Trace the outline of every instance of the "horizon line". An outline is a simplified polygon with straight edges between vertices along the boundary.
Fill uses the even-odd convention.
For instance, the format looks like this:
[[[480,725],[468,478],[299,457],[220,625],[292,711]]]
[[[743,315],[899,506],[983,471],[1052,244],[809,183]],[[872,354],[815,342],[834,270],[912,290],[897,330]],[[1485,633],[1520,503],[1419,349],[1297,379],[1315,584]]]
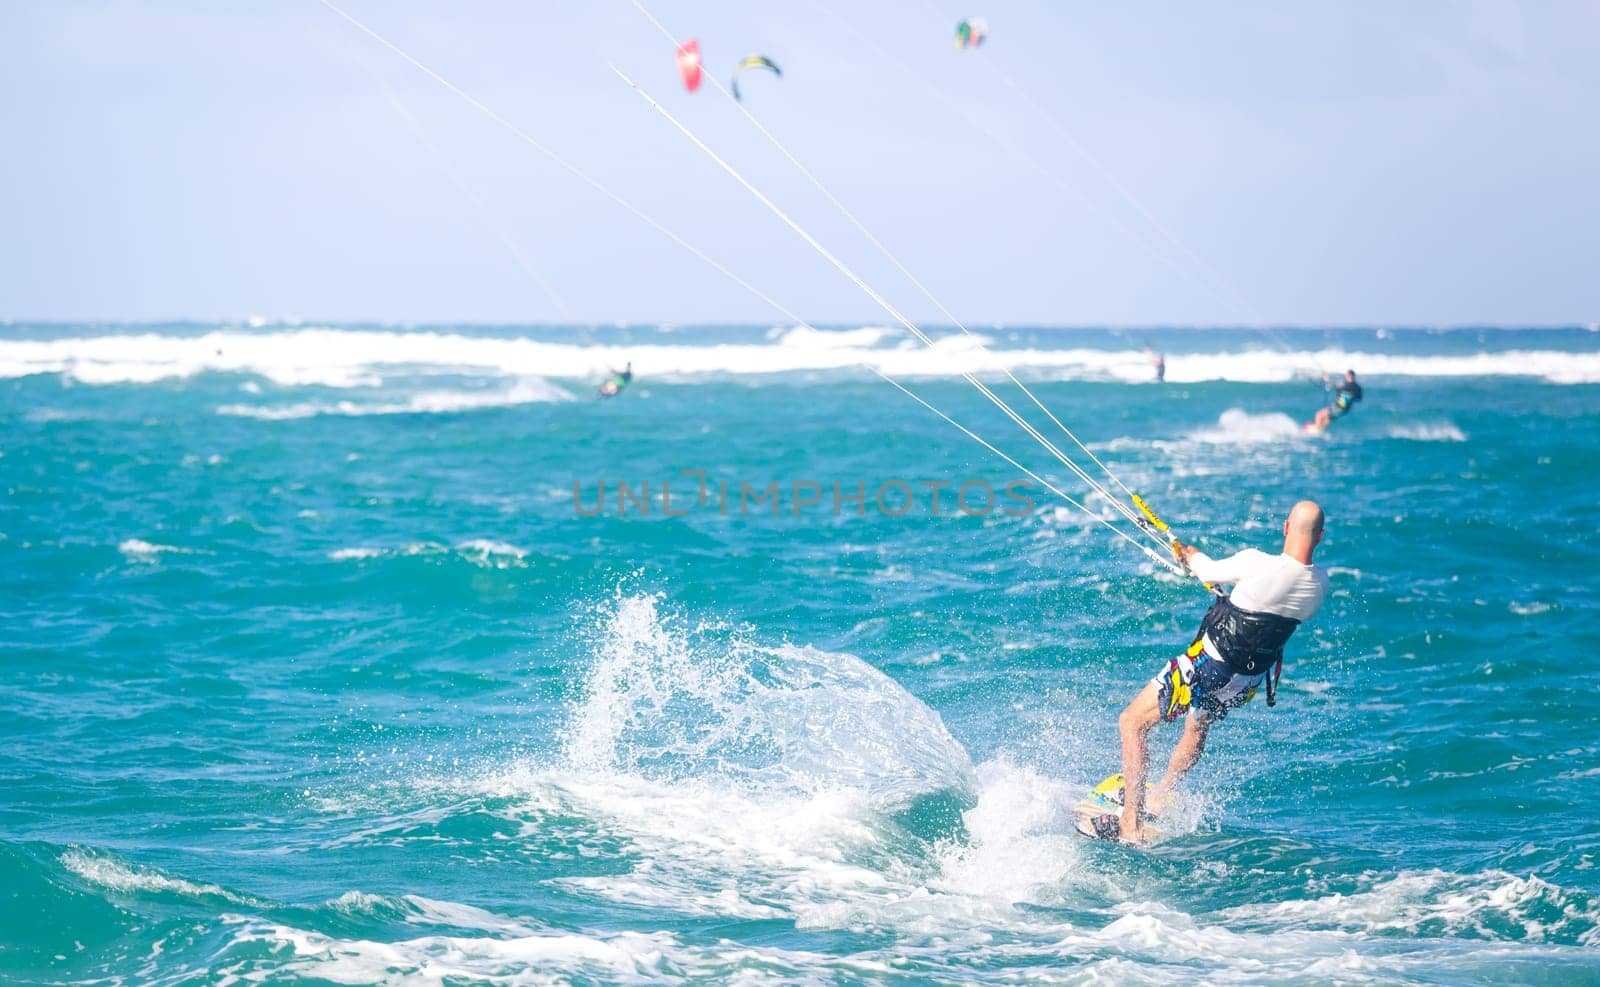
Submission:
[[[884,320],[818,321],[799,323],[786,320],[759,321],[635,320],[542,320],[520,321],[440,319],[382,319],[368,318],[326,319],[295,316],[271,317],[252,315],[241,317],[206,318],[184,317],[150,319],[85,318],[0,318],[0,327],[107,327],[214,326],[220,328],[329,328],[378,327],[386,329],[453,328],[466,327],[500,329],[527,328],[589,330],[648,328],[703,328],[707,329],[806,328],[847,331],[878,326]],[[987,322],[968,320],[967,326],[994,331],[1015,330],[1140,332],[1159,331],[1206,332],[1210,331],[1307,332],[1345,331],[1444,332],[1467,331],[1575,331],[1600,332],[1600,322],[1532,323],[1382,323],[1103,323]],[[922,322],[923,329],[957,331],[953,324]]]

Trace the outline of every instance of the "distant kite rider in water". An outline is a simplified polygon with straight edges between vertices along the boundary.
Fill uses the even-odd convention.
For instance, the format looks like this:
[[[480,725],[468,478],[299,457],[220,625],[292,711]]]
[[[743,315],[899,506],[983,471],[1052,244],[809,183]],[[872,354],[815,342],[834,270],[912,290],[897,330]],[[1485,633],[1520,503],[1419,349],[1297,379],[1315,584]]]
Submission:
[[[1322,378],[1325,390],[1332,392],[1332,399],[1328,405],[1318,410],[1309,426],[1317,432],[1325,430],[1334,418],[1342,417],[1350,411],[1355,403],[1361,401],[1363,397],[1362,387],[1356,382],[1356,372],[1351,369],[1346,371],[1345,378],[1336,385],[1326,373]]]
[[[1174,551],[1193,574],[1205,583],[1233,583],[1232,594],[1220,596],[1204,617],[1193,642],[1150,681],[1119,716],[1124,787],[1122,815],[1105,815],[1093,821],[1098,835],[1139,843],[1144,837],[1147,736],[1153,725],[1186,717],[1184,730],[1164,775],[1151,791],[1148,804],[1155,813],[1164,810],[1173,787],[1200,759],[1209,729],[1232,709],[1246,705],[1265,684],[1268,705],[1274,705],[1284,646],[1298,626],[1316,614],[1328,590],[1328,574],[1311,560],[1324,531],[1324,513],[1316,503],[1303,500],[1295,505],[1283,525],[1283,549],[1276,557],[1252,548],[1215,561],[1194,547],[1174,541]]]
[[[1146,345],[1144,353],[1154,371],[1156,382],[1165,382],[1166,363],[1164,354]]]
[[[597,391],[597,398],[604,399],[618,396],[630,384],[633,375],[630,360],[622,371],[611,370],[612,377],[601,384]]]

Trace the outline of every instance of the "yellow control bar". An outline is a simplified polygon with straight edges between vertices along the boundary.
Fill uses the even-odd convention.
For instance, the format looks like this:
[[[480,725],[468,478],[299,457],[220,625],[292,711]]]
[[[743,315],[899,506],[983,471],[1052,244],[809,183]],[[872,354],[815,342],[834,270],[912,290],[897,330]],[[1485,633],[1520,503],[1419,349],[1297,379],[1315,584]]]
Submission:
[[[1164,520],[1151,509],[1143,498],[1136,494],[1132,494],[1131,499],[1134,505],[1138,507],[1154,528],[1168,537],[1175,557],[1183,567],[1185,572],[1190,572],[1187,564],[1178,554],[1178,540]],[[1206,589],[1217,593],[1216,587],[1211,584],[1203,582]]]

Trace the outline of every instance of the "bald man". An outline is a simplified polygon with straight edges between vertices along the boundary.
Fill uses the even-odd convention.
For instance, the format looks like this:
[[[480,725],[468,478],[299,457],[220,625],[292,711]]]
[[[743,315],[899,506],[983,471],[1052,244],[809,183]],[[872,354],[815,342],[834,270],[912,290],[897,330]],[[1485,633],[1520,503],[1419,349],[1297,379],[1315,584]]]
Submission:
[[[1095,835],[1142,841],[1148,734],[1155,723],[1188,717],[1165,774],[1150,793],[1150,805],[1157,811],[1165,807],[1170,791],[1201,757],[1209,728],[1233,709],[1248,703],[1265,683],[1269,705],[1273,704],[1285,644],[1298,626],[1318,612],[1328,589],[1328,574],[1311,560],[1324,531],[1324,515],[1318,504],[1306,500],[1295,504],[1284,524],[1282,553],[1274,556],[1252,548],[1215,561],[1192,546],[1175,543],[1175,552],[1197,578],[1210,584],[1232,584],[1232,593],[1221,596],[1206,614],[1192,644],[1155,676],[1125,709],[1119,719],[1122,746],[1124,794],[1121,816],[1105,816],[1094,821]]]

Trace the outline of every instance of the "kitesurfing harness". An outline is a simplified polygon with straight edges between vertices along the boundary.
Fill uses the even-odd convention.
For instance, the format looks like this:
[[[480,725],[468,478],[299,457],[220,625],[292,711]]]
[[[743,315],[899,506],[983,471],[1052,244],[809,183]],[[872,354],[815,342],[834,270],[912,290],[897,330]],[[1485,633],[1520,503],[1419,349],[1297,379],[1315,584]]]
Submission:
[[[1204,616],[1195,638],[1184,654],[1192,661],[1203,652],[1208,638],[1218,657],[1239,674],[1254,676],[1269,671],[1266,679],[1268,707],[1275,705],[1278,680],[1281,675],[1284,646],[1301,622],[1297,619],[1271,613],[1246,610],[1234,604],[1224,590],[1210,582],[1202,584],[1216,594],[1216,600]],[[1168,526],[1138,494],[1131,499],[1145,517],[1145,527],[1154,529],[1171,540],[1174,555],[1178,555],[1178,542]]]
[[[1204,616],[1194,641],[1187,652],[1197,657],[1208,639],[1215,655],[1240,674],[1253,676],[1267,672],[1267,705],[1275,705],[1278,680],[1281,675],[1284,647],[1300,623],[1297,619],[1271,613],[1246,610],[1234,604],[1227,595],[1219,593],[1217,600]]]
[[[1363,392],[1361,386],[1353,381],[1342,381],[1330,388],[1333,392],[1333,399],[1330,410],[1334,417],[1341,417],[1349,412],[1355,403],[1363,400]]]

